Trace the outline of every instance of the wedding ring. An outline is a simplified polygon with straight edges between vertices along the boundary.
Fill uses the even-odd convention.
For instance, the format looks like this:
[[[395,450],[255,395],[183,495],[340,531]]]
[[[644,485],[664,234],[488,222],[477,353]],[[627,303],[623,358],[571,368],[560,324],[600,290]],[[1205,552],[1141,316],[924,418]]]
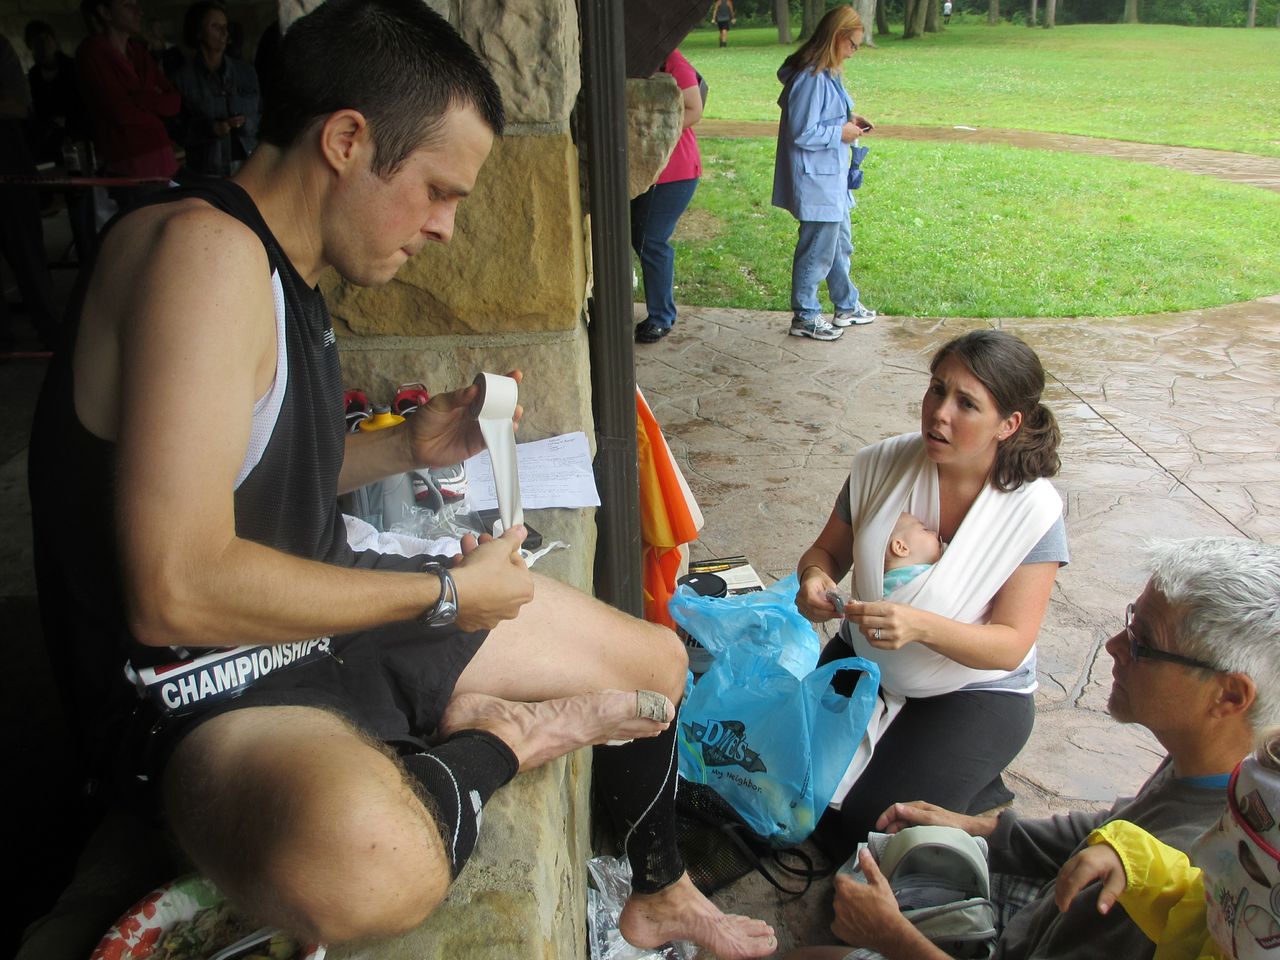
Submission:
[[[880,641],[881,637],[881,632],[880,628],[875,628],[873,635],[876,642]]]

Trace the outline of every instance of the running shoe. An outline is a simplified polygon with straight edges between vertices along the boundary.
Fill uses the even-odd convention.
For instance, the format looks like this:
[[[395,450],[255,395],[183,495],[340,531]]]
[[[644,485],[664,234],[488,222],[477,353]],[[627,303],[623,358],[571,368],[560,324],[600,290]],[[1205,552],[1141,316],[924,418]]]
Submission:
[[[870,323],[877,317],[877,312],[869,309],[859,300],[852,310],[836,311],[832,322],[834,326],[842,328],[852,325],[862,325]]]
[[[805,319],[798,317],[793,318],[789,332],[791,336],[808,337],[816,340],[829,341],[839,339],[843,334],[843,330],[835,327],[822,316],[818,315],[810,319]]]

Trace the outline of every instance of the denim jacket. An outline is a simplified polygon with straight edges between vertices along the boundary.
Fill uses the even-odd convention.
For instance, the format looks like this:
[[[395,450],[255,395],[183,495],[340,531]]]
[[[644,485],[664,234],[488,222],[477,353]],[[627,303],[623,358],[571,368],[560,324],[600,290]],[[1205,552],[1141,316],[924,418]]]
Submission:
[[[852,115],[853,105],[839,78],[826,71],[818,73],[808,70],[793,72],[784,66],[778,72],[778,78],[785,85],[778,102],[782,112],[778,131],[772,204],[787,210],[800,221],[834,222],[847,217],[854,202],[848,188],[850,148],[841,142],[842,127]]]
[[[198,53],[174,71],[173,82],[181,94],[183,103],[181,141],[186,151],[185,169],[200,174],[226,176],[234,172],[233,163],[243,162],[256,146],[261,107],[257,77],[252,65],[224,56],[220,74],[209,73]],[[218,137],[213,130],[213,121],[242,114],[246,119],[243,127],[232,129],[227,136]]]

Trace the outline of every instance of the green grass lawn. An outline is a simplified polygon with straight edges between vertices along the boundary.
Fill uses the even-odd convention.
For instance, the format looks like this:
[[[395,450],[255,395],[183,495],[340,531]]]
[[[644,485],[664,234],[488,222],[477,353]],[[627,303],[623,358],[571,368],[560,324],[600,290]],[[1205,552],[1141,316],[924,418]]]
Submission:
[[[852,273],[869,306],[891,314],[929,316],[1116,316],[1213,306],[1280,292],[1280,194],[1118,160],[996,146],[917,143],[884,139],[874,144],[853,222],[856,249]],[[774,141],[703,139],[704,179],[676,234],[676,302],[683,304],[786,310],[789,306],[789,272],[797,225],[788,213],[770,206]]]
[[[955,316],[1110,316],[1213,306],[1280,292],[1280,195],[1136,163],[1000,147],[911,143],[872,136],[867,181],[854,216],[855,276],[869,305],[893,314]],[[1088,24],[1047,31],[1005,24],[992,29],[973,17],[916,42],[880,37],[878,49],[862,49],[846,66],[846,83],[863,114],[880,123],[1003,127],[1232,150],[1280,158],[1280,31]],[[795,225],[789,215],[770,207],[773,141],[703,140],[705,180],[677,234],[677,302],[786,310]],[[770,27],[734,30],[728,49],[717,49],[714,30],[695,30],[681,48],[710,83],[709,118],[777,121],[777,67],[787,52]]]
[[[1013,128],[1232,150],[1280,157],[1280,29],[1196,28],[1156,25],[1074,25],[1049,31],[1008,24],[990,28],[971,15],[963,22],[956,20],[942,33],[904,42],[898,35],[877,39],[878,48],[861,50],[845,65],[846,86],[857,101],[858,112],[876,122]],[[778,46],[773,28],[734,29],[728,49],[718,49],[714,30],[696,30],[680,47],[709,82],[708,118],[774,121],[778,118],[776,69],[792,47]]]

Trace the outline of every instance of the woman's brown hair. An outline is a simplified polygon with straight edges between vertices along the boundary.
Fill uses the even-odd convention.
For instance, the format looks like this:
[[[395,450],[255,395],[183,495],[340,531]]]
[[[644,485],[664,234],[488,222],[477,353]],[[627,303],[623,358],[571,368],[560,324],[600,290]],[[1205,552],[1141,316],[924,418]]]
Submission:
[[[1002,492],[1008,492],[1036,479],[1055,476],[1062,465],[1057,450],[1062,438],[1054,414],[1039,401],[1046,381],[1044,371],[1037,354],[1020,338],[1000,330],[982,329],[955,338],[940,348],[931,360],[930,371],[934,372],[948,357],[956,357],[990,392],[1002,417],[1009,417],[1016,411],[1023,415],[1018,429],[998,445],[993,474],[993,485]]]
[[[839,72],[842,63],[836,52],[836,44],[841,38],[864,32],[864,26],[857,12],[851,6],[841,6],[832,9],[825,14],[808,40],[784,61],[783,66],[797,73],[806,69],[816,73],[824,71]]]

